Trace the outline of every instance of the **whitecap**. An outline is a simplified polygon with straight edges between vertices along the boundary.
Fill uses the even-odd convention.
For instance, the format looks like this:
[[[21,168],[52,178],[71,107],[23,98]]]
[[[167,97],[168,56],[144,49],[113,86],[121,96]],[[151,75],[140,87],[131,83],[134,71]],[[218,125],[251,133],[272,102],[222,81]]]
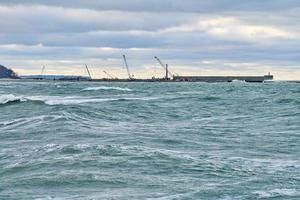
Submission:
[[[107,101],[112,100],[114,99],[107,99],[91,98],[87,98],[72,96],[65,97],[61,96],[32,96],[30,97],[26,97],[26,99],[33,101],[39,101],[43,102],[48,105],[72,105],[88,103],[93,103]]]
[[[14,129],[18,127],[22,127],[23,129],[31,127],[32,127],[32,125],[38,126],[36,125],[47,122],[49,123],[50,122],[64,119],[65,117],[61,115],[40,115],[36,116],[28,117],[23,117],[13,120],[11,120],[0,122],[0,128]]]
[[[194,95],[203,94],[205,93],[202,91],[183,91],[181,92],[176,92],[177,94],[188,95],[193,95],[196,94]]]
[[[24,101],[40,102],[44,103],[48,105],[74,105],[90,103],[96,103],[112,101],[146,101],[158,99],[157,97],[128,97],[108,98],[104,98],[92,97],[88,98],[80,96],[16,96],[11,94],[9,95],[4,95],[0,96],[0,105],[5,104],[11,102],[26,102]]]
[[[274,190],[266,191],[257,191],[253,193],[259,196],[259,198],[266,198],[283,197],[293,197],[298,196],[300,195],[300,191],[299,191],[295,189],[272,189]]]
[[[82,90],[85,91],[91,91],[106,90],[112,90],[127,91],[132,91],[132,90],[128,88],[116,87],[98,86],[100,87],[89,87]]]
[[[133,100],[140,101],[145,101],[157,99],[157,98],[148,97],[134,98],[93,98],[71,97],[60,97],[56,98],[50,97],[52,98],[42,100],[41,98],[40,100],[44,101],[45,104],[50,105],[73,105],[91,103],[96,103],[114,101],[135,101]],[[36,98],[30,98],[33,100],[39,100]]]
[[[3,104],[5,104],[15,102],[22,102],[27,101],[25,100],[27,99],[22,96],[16,96],[12,94],[7,94],[9,95],[0,95],[0,105]]]

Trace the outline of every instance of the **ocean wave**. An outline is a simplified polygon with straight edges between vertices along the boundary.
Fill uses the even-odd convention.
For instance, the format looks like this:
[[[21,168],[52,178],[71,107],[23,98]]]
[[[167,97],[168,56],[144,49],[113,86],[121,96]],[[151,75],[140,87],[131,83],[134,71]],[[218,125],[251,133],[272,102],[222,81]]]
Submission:
[[[96,103],[114,101],[145,101],[159,99],[155,97],[129,97],[109,98],[102,98],[92,97],[88,98],[79,96],[16,96],[12,94],[8,94],[10,95],[1,95],[0,98],[0,104],[4,105],[10,103],[17,103],[29,101],[36,102],[40,102],[44,103],[48,105],[74,105],[90,103]]]
[[[60,144],[47,144],[47,145],[37,149],[35,151],[39,152],[50,153],[57,153],[63,155],[73,155],[86,153],[84,154],[95,154],[103,156],[116,156],[128,153],[125,149],[119,146],[115,145],[107,145],[87,144],[76,144],[72,145],[70,144],[66,145]]]
[[[132,91],[132,90],[128,88],[116,87],[98,86],[100,87],[88,87],[82,90],[83,91],[91,91],[106,90],[111,90],[126,91]]]
[[[27,100],[25,98],[20,96],[20,97],[10,94],[6,95],[0,95],[0,105],[8,104],[18,102],[23,102]]]
[[[181,92],[176,92],[177,94],[188,95],[202,95],[205,93],[202,91],[179,91]]]
[[[295,189],[273,189],[275,190],[265,191],[257,191],[253,193],[259,196],[259,198],[267,198],[284,197],[293,197],[298,196],[300,195],[300,191],[299,191]]]
[[[32,101],[41,102],[42,102],[48,105],[73,105],[89,103],[97,103],[101,102],[110,101],[114,99],[108,99],[90,98],[76,97],[71,96],[67,97],[55,96],[30,96],[32,97],[27,97],[25,98]]]
[[[20,127],[25,128],[25,126],[39,123],[54,121],[66,119],[66,117],[62,115],[59,115],[51,114],[49,115],[40,115],[32,117],[22,117],[18,119],[0,122],[0,128],[2,127],[11,128],[9,129]]]
[[[35,101],[41,101],[48,105],[77,105],[89,103],[97,103],[113,101],[131,101],[138,100],[143,101],[152,100],[156,98],[147,97],[127,98],[93,98],[73,97],[51,97],[47,96],[49,97],[29,97],[28,99]]]
[[[291,98],[283,98],[278,100],[277,99],[276,103],[281,104],[289,104],[294,103],[299,104],[299,101],[295,100],[297,99]]]

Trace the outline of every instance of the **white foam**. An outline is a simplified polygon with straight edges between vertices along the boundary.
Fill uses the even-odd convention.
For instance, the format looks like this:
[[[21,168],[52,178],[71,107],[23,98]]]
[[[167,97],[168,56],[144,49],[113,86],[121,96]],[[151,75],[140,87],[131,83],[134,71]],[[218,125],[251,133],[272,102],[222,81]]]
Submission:
[[[266,198],[279,197],[290,196],[288,197],[298,196],[300,195],[300,191],[299,191],[295,189],[273,189],[275,190],[265,191],[257,191],[253,193],[259,196],[259,198]]]
[[[184,91],[180,92],[175,92],[178,94],[188,95],[199,94],[204,94],[204,92],[202,91]]]
[[[10,102],[13,102],[18,101],[23,102],[27,100],[22,96],[16,96],[12,94],[7,94],[9,95],[0,95],[0,104],[6,104]]]
[[[24,97],[27,99],[33,101],[39,101],[43,102],[48,105],[72,105],[90,103],[95,103],[100,102],[111,101],[115,99],[110,99],[92,98],[87,98],[76,96],[69,96],[65,97],[61,96],[31,96],[29,97]]]
[[[111,101],[119,101],[123,100],[134,101],[134,100],[139,101],[145,101],[159,99],[155,97],[131,97],[105,98],[93,97],[73,96],[16,96],[12,94],[8,94],[10,95],[4,95],[0,96],[0,104],[5,104],[9,102],[13,102],[17,101],[22,102],[29,101],[33,101],[42,102],[48,105],[73,105],[91,103],[95,103]]]
[[[268,169],[269,172],[276,173],[276,171],[284,170],[286,168],[299,168],[300,166],[300,162],[296,160],[284,159],[272,159],[252,158],[234,157],[229,157],[230,160],[239,160],[243,162],[244,162],[245,166],[246,167],[250,169],[258,168],[263,167],[267,169]]]
[[[242,80],[234,79],[234,81],[233,79],[231,83],[248,83],[244,80]]]
[[[97,87],[89,87],[82,90],[85,91],[91,91],[106,90],[112,90],[127,91],[132,91],[132,90],[128,88],[114,87],[101,86]]]
[[[63,97],[61,98],[45,100],[44,102],[48,105],[73,105],[91,103],[96,103],[112,101],[118,101],[123,100],[132,101],[134,100],[139,101],[143,101],[154,100],[158,98],[150,97],[132,98],[94,98],[86,99],[79,97],[81,98],[69,98]]]

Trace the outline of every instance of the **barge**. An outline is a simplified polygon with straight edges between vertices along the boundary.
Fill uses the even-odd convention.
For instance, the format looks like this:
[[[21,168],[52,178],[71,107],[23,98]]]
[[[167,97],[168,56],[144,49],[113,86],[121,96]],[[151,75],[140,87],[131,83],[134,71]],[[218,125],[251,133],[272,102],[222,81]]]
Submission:
[[[236,81],[253,82],[259,82],[272,81],[274,77],[273,75],[269,74],[268,75],[260,76],[175,76],[173,77],[173,81],[178,82],[232,82]]]

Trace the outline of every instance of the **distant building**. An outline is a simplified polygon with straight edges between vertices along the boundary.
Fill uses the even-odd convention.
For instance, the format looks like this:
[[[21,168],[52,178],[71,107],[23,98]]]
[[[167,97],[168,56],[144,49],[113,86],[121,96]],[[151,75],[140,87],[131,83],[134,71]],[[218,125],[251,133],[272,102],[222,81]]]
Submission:
[[[1,65],[0,66],[0,78],[10,78],[14,79],[18,78],[18,75],[12,70],[5,67]]]

